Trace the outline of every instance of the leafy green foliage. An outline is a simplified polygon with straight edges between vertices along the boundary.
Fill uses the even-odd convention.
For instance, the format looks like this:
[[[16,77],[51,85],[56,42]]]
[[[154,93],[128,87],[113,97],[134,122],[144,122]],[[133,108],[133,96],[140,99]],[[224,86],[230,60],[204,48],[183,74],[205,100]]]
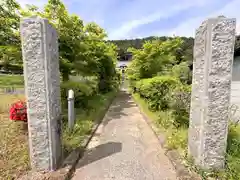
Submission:
[[[148,108],[144,110],[150,113],[147,114],[155,114],[154,117],[155,124],[166,132],[167,140],[167,149],[180,149],[184,151],[187,146],[187,130],[189,122],[190,88],[187,84],[191,81],[191,73],[187,58],[191,57],[191,55],[187,56],[184,53],[186,45],[182,38],[177,37],[161,40],[157,39],[150,42],[145,42],[142,49],[128,49],[133,55],[132,61],[130,65],[127,69],[127,76],[129,80],[130,87],[134,89],[142,100],[144,100]],[[134,97],[137,97],[135,92]]]
[[[169,102],[169,97],[167,96],[171,89],[175,88],[178,84],[178,83],[177,79],[167,76],[155,76],[157,77],[146,79],[140,80],[136,85],[137,91],[139,92],[140,96],[147,100],[150,109],[154,111],[161,110],[168,108]]]
[[[239,179],[240,177],[240,165],[239,167],[240,161],[240,126],[237,124],[232,123],[232,124],[229,125],[229,130],[227,148],[227,157],[226,155],[227,161],[227,165],[225,175],[224,173],[225,178],[230,180]]]
[[[175,53],[179,48],[182,43],[181,39],[177,38],[169,40],[163,42],[158,40],[156,40],[151,43],[152,42],[147,42],[144,44],[142,49],[136,49],[132,48],[128,50],[133,53],[133,58],[132,62],[128,68],[127,71],[128,78],[131,80],[139,80],[145,78],[149,78],[153,77],[157,75],[163,75],[172,68],[173,65],[177,63]]]
[[[18,29],[19,27],[20,18],[17,12],[19,11],[20,5],[14,0],[4,0],[0,2],[0,25],[1,23],[0,30],[0,65],[3,69],[8,70],[11,65],[11,64],[15,64],[20,63],[21,65],[21,57],[20,38]],[[18,68],[21,69],[21,67]]]
[[[170,150],[174,149],[178,149],[181,153],[181,151],[186,149],[187,147],[187,135],[188,137],[187,129],[185,128],[172,128],[171,130],[167,131],[167,148]]]
[[[173,121],[173,125],[178,128],[181,127],[183,127],[188,128],[189,124],[189,114],[190,110],[191,92],[191,86],[183,85],[178,84],[180,85],[176,87],[176,88],[172,90],[171,95],[170,93],[169,107],[172,111]]]
[[[0,30],[0,39],[1,45],[7,46],[10,45],[19,45],[20,43],[19,31],[18,33],[17,31],[19,27],[20,18],[17,12],[19,10],[20,6],[15,0],[2,0],[0,3],[0,25],[1,23]]]
[[[71,89],[74,91],[75,104],[76,108],[87,108],[89,98],[95,94],[96,94],[97,90],[97,83],[95,82],[80,82],[66,81],[68,82],[63,82],[61,85],[61,92],[62,102],[65,108],[66,106],[67,108],[67,102],[68,90]]]
[[[166,133],[167,147],[169,149],[177,149],[185,158],[187,153],[187,138],[189,122],[191,91],[191,79],[192,74],[191,70],[192,58],[191,60],[192,54],[190,53],[185,54],[192,46],[186,43],[186,40],[182,42],[183,38],[175,38],[171,39],[168,39],[163,42],[159,41],[145,42],[141,49],[128,49],[133,55],[133,59],[127,71],[127,75],[130,82],[130,87],[134,89],[134,96],[139,102],[144,101],[147,107],[147,111],[151,111],[150,115],[154,117],[155,124],[164,132]],[[209,177],[220,179],[232,179],[230,180],[240,179],[239,169],[240,159],[240,125],[230,125],[229,128],[228,142],[226,158],[226,169],[220,172],[214,171],[207,172],[198,168],[199,167],[190,166],[193,168],[205,179]],[[238,48],[235,47],[235,54],[238,54]],[[236,39],[236,45],[238,46],[237,41]]]
[[[179,79],[183,84],[191,84],[192,80],[192,73],[189,67],[187,62],[182,62],[179,64],[175,65],[172,69],[171,73],[170,74],[175,77]]]
[[[38,16],[47,18],[52,25],[57,30],[59,38],[59,48],[60,70],[63,81],[68,81],[71,74],[79,74],[85,76],[97,76],[99,89],[105,92],[111,90],[111,82],[116,75],[115,69],[117,58],[116,46],[112,43],[104,41],[107,36],[105,31],[95,23],[91,22],[86,24],[77,15],[71,14],[70,15],[62,1],[58,0],[49,0],[42,10],[33,5],[28,5],[24,8],[21,8],[19,4],[14,0],[4,0],[1,3],[1,16],[0,23],[5,25],[0,28],[0,43],[1,41],[0,54],[1,66],[6,70],[10,70],[11,66],[16,64],[21,66],[17,66],[21,71],[22,67],[21,47],[20,43],[19,28],[20,17],[33,16]]]
[[[131,47],[138,49],[141,49],[146,41],[152,41],[157,39],[162,41],[166,41],[168,39],[173,39],[170,37],[163,36],[159,37],[149,36],[151,37],[141,38],[143,39],[136,38],[138,39],[119,40],[115,40],[109,41],[117,45],[118,48],[119,60],[126,60],[127,49]],[[183,41],[183,43],[180,48],[182,48],[175,54],[178,56],[177,58],[181,63],[182,61],[187,62],[191,67],[193,59],[193,54],[194,38],[190,37],[180,37]],[[240,35],[236,36],[235,45],[235,54],[236,56],[240,56]]]
[[[165,120],[163,124],[171,124],[177,128],[181,126],[188,127],[188,122],[190,99],[190,87],[184,84],[188,84],[191,80],[191,72],[188,66],[188,62],[184,62],[184,55],[182,54],[183,40],[179,37],[171,38],[161,41],[157,39],[152,41],[147,42],[144,44],[142,49],[129,49],[133,54],[133,59],[130,65],[127,70],[127,75],[130,82],[131,87],[134,88],[135,92],[138,92],[140,96],[146,100],[149,106],[152,111],[163,111],[171,109],[171,113],[172,119],[170,123],[165,122]],[[159,121],[163,122],[162,120]]]
[[[63,124],[64,128],[63,137],[63,143],[64,155],[66,156],[70,153],[77,148],[82,148],[81,146],[85,139],[86,139],[86,135],[87,135],[91,134],[92,128],[95,122],[96,121],[101,120],[104,116],[116,94],[116,91],[112,91],[104,94],[98,94],[89,98],[88,104],[89,108],[87,109],[77,108],[76,111],[76,120],[75,125],[72,131],[69,131],[67,123],[67,113],[64,114]]]
[[[58,34],[59,54],[61,78],[62,82],[61,87],[61,98],[63,105],[63,118],[64,122],[63,137],[63,145],[65,150],[69,152],[80,146],[87,134],[89,134],[94,123],[98,118],[102,118],[113,97],[116,92],[111,90],[118,88],[119,81],[117,78],[118,75],[115,69],[117,58],[116,46],[112,43],[108,42],[104,40],[107,36],[106,32],[95,23],[84,23],[79,16],[69,13],[61,0],[48,0],[43,9],[38,8],[37,6],[29,5],[23,8],[14,0],[0,0],[0,67],[6,71],[22,73],[22,66],[23,62],[22,57],[19,28],[20,17],[39,16],[47,19],[56,30]],[[69,89],[73,89],[75,95],[76,119],[75,125],[72,132],[68,132],[67,123],[67,93]],[[12,82],[8,77],[1,76],[0,79],[0,85],[5,86],[23,86],[23,78],[14,77]],[[15,175],[9,172],[14,172],[19,170],[26,169],[21,159],[17,156],[20,160],[18,164],[14,163],[10,163],[11,167],[7,166],[5,169],[11,176],[3,178],[8,179]],[[75,82],[70,81],[71,75],[85,77],[96,77],[94,80]],[[10,157],[17,153],[21,155],[22,148],[16,148],[10,152]],[[25,147],[25,140],[22,140],[21,147]],[[24,158],[28,157],[24,150]],[[23,161],[28,165],[28,159]],[[1,137],[5,142],[5,137]],[[13,170],[8,172],[8,169]]]

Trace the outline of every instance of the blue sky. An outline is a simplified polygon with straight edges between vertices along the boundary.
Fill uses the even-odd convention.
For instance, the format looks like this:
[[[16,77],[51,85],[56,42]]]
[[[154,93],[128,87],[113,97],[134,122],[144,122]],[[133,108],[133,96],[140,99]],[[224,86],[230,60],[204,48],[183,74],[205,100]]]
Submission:
[[[240,0],[63,0],[63,1],[70,13],[73,13],[78,15],[86,22],[94,21],[102,27],[108,32],[108,39],[121,39],[140,38],[148,36],[170,36],[174,35],[181,36],[194,36],[195,29],[201,24],[201,22],[210,17],[215,17],[221,15],[237,19],[237,33],[240,33]],[[48,1],[46,0],[17,0],[23,6],[26,4],[34,4],[41,7]]]

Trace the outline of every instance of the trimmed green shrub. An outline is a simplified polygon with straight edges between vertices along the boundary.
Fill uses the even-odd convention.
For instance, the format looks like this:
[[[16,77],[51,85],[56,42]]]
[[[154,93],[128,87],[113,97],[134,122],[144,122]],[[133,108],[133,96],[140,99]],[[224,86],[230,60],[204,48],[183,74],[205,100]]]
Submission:
[[[181,85],[177,87],[172,91],[171,91],[169,96],[170,96],[169,106],[172,111],[173,118],[174,120],[173,124],[177,127],[181,127],[183,126],[188,127],[189,123],[189,113],[190,109],[191,93],[191,86],[185,85]]]
[[[136,85],[136,90],[140,95],[142,97],[148,101],[149,107],[152,111],[163,110],[167,109],[168,107],[169,102],[169,98],[167,95],[169,94],[170,90],[176,87],[179,83],[179,81],[175,78],[168,76],[155,76],[157,77],[147,79],[143,79],[137,82]]]

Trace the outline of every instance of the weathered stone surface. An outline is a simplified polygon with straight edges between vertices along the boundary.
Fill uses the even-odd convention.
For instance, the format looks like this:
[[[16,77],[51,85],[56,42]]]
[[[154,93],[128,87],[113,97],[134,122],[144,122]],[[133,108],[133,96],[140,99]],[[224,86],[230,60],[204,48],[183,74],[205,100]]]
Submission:
[[[192,88],[192,93],[190,117],[189,138],[189,153],[193,156],[195,163],[206,169],[213,168],[223,168],[225,163],[224,159],[226,148],[227,135],[229,115],[228,111],[230,104],[232,68],[236,23],[235,19],[230,19],[222,17],[210,19],[202,23],[202,25],[197,29],[196,34],[194,49],[193,79]]]
[[[198,156],[199,149],[200,145],[200,141],[201,121],[202,117],[201,119],[202,114],[201,110],[203,102],[202,101],[201,97],[203,96],[204,82],[204,65],[205,57],[204,57],[206,49],[205,45],[206,43],[206,37],[207,25],[206,27],[207,22],[203,22],[201,26],[197,29],[196,34],[194,48],[193,72],[192,83],[192,87],[191,108],[190,113],[189,134],[189,141],[188,146],[189,144],[189,150],[194,158],[197,158]]]
[[[26,18],[21,21],[21,28],[22,50],[24,65],[24,69],[25,91],[27,99],[29,136],[30,152],[31,165],[34,170],[51,170],[56,169],[62,157],[61,136],[61,109],[60,86],[59,60],[58,57],[58,40],[56,31],[51,26],[46,19],[42,19],[37,17],[32,18]]]

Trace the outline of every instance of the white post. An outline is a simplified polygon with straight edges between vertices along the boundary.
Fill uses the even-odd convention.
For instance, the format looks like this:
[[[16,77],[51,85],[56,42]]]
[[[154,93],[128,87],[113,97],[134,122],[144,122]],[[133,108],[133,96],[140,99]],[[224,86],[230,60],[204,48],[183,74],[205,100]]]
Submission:
[[[75,120],[75,114],[74,99],[74,92],[71,88],[68,92],[68,126],[70,130],[72,130],[74,126]]]

